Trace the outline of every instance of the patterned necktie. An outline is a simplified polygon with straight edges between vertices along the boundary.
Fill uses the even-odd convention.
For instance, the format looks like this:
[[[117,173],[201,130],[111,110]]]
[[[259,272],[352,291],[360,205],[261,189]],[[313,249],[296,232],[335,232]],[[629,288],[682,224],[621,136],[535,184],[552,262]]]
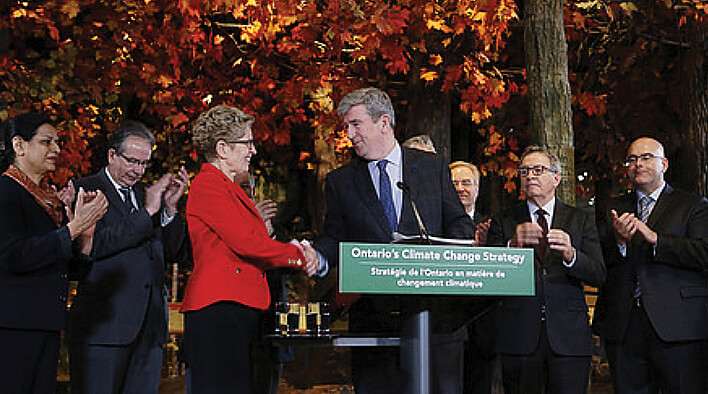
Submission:
[[[125,207],[128,212],[132,212],[136,209],[135,208],[132,202],[131,191],[131,189],[126,187],[119,187],[119,190],[123,197],[123,203]]]
[[[388,162],[385,158],[376,163],[379,170],[379,198],[383,208],[386,217],[392,232],[397,231],[397,220],[396,213],[393,201],[390,179],[386,171],[386,166]]]
[[[654,199],[648,195],[643,195],[639,200],[639,208],[638,217],[642,222],[646,223],[651,212],[652,207],[654,203]],[[634,275],[635,287],[633,296],[638,299],[641,295],[641,289],[638,274],[635,270]]]
[[[639,218],[642,222],[646,223],[650,214],[654,201],[652,197],[646,195],[639,198]]]
[[[548,225],[546,218],[546,212],[540,208],[535,212],[538,218],[536,223],[541,227],[542,231],[542,237],[539,242],[538,249],[540,256],[545,256],[548,250],[548,242],[547,235],[549,230]]]

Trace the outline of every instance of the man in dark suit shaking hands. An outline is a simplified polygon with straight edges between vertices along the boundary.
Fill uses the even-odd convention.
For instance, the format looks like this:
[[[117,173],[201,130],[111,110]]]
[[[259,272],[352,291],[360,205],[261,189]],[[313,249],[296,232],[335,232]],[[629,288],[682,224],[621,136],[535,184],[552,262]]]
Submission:
[[[96,224],[92,255],[96,259],[92,270],[79,284],[70,315],[71,393],[157,393],[159,389],[162,354],[161,345],[167,341],[166,303],[163,283],[165,263],[176,254],[184,239],[184,225],[177,211],[177,204],[188,184],[188,175],[183,167],[177,174],[166,174],[153,185],[146,187],[140,183],[150,159],[155,141],[151,132],[141,122],[129,121],[114,131],[109,140],[108,165],[96,174],[80,180],[77,185],[89,190],[101,190],[109,200],[108,213]]]
[[[557,199],[554,193],[561,180],[561,167],[558,158],[546,148],[531,145],[523,153],[518,171],[526,200],[494,217],[489,230],[487,246],[534,247],[535,281],[535,296],[521,297],[510,297],[502,302],[497,348],[501,357],[505,394],[553,393],[558,394],[584,393],[587,387],[592,351],[592,341],[587,307],[584,296],[583,282],[597,287],[604,282],[605,272],[598,235],[592,216]]]
[[[706,342],[708,335],[708,292],[706,271],[708,267],[708,201],[704,198],[675,189],[665,182],[664,174],[668,167],[663,146],[653,138],[639,138],[630,145],[626,160],[628,174],[636,191],[612,200],[604,217],[598,217],[602,236],[603,250],[608,269],[608,278],[600,293],[595,311],[594,328],[604,340],[616,393],[705,393],[707,365]]]
[[[415,201],[428,233],[432,235],[473,239],[475,231],[473,223],[465,213],[450,180],[450,172],[444,160],[433,154],[400,147],[394,136],[395,117],[392,104],[387,94],[377,88],[366,88],[350,93],[341,101],[338,110],[358,158],[327,175],[326,198],[327,209],[323,233],[314,245],[331,266],[339,264],[339,242],[387,243],[392,241],[394,232],[412,235],[419,234],[419,227],[414,217],[411,200]],[[352,374],[357,393],[387,392],[396,393],[405,389],[401,386],[403,379],[397,366],[398,358],[397,351],[374,349],[354,350],[352,356]],[[401,328],[401,300],[394,296],[363,296],[351,306],[349,320],[350,332],[395,332]],[[408,196],[397,186],[401,181],[406,185]]]

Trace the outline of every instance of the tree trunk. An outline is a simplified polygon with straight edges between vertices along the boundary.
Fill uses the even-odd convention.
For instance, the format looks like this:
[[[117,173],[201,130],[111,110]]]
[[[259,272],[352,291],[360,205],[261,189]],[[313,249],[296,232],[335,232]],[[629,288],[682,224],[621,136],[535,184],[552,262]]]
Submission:
[[[427,87],[424,81],[419,78],[420,72],[418,63],[413,64],[408,83],[408,90],[406,95],[408,102],[405,138],[427,133],[433,141],[437,154],[444,156],[450,162],[451,154],[451,101],[449,93],[440,92],[439,88]]]
[[[563,170],[562,181],[557,191],[557,195],[564,203],[575,204],[574,143],[572,125],[571,94],[568,78],[567,47],[563,26],[563,0],[526,0],[524,11],[524,42],[526,61],[528,90],[530,107],[530,124],[533,142],[546,146],[560,158]]]
[[[708,65],[706,61],[705,43],[708,38],[707,30],[703,28],[697,28],[692,35],[693,39],[689,50],[684,54],[683,67],[685,74],[685,86],[683,90],[683,103],[682,107],[686,109],[685,125],[686,131],[678,156],[679,176],[678,185],[704,196],[708,195]]]

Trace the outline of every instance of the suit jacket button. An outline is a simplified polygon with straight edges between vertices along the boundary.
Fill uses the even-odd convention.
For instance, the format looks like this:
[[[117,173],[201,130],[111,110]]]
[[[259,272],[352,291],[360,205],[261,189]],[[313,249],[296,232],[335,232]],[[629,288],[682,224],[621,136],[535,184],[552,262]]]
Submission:
[[[67,297],[65,296],[61,296],[59,297],[60,301],[64,302],[67,301]]]
[[[241,273],[241,269],[239,268],[237,268],[236,271],[237,274],[240,274]]]
[[[67,279],[68,275],[66,273],[62,273],[61,276],[62,279]]]

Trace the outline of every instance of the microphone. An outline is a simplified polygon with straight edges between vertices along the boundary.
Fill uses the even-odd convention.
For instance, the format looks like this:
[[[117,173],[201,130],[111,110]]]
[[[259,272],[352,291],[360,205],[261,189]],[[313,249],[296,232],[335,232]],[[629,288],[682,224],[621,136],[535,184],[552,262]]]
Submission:
[[[401,189],[408,199],[411,204],[419,229],[420,236],[423,240],[427,241],[428,244],[432,244],[430,240],[429,235],[422,219],[417,208],[417,206],[413,198],[411,193],[410,188],[406,183],[400,181],[396,184],[399,189]]]

